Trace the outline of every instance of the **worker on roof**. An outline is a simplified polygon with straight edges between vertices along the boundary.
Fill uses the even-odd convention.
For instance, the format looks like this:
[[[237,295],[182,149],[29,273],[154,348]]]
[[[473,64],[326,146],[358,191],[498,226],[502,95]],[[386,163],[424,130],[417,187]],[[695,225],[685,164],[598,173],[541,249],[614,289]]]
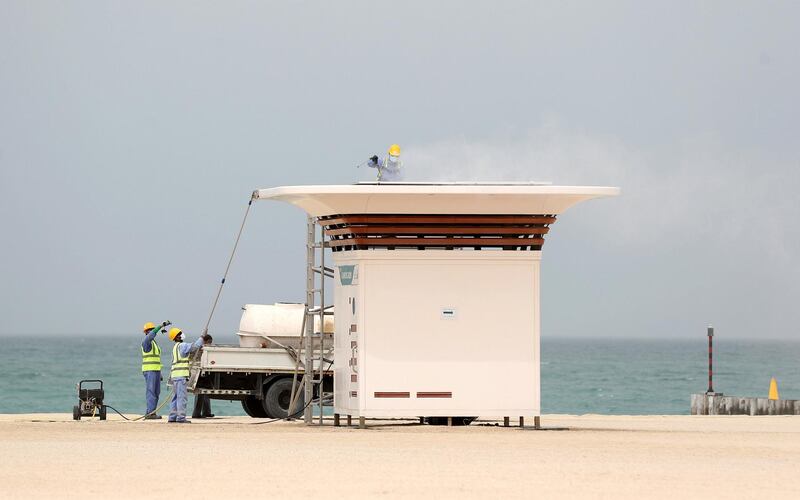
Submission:
[[[400,145],[394,144],[388,148],[388,155],[384,158],[380,158],[376,155],[372,156],[368,161],[367,166],[378,169],[377,181],[398,181],[402,180],[402,162],[400,159]]]
[[[177,328],[171,328],[168,333],[169,338],[174,342],[172,353],[172,363],[170,377],[173,389],[173,394],[170,406],[170,413],[168,419],[168,423],[190,423],[186,418],[186,409],[188,397],[187,392],[187,385],[189,374],[189,355],[200,348],[203,344],[205,335],[200,337],[193,343],[184,342],[183,333],[181,329]]]
[[[194,408],[192,414],[192,418],[211,418],[215,416],[211,411],[210,397],[205,394],[196,394]],[[210,345],[213,341],[212,336],[207,334],[203,336],[203,345],[206,346]]]
[[[167,321],[157,326],[152,322],[148,322],[143,325],[143,332],[145,337],[141,344],[142,362],[142,372],[145,380],[146,390],[146,406],[145,419],[160,419],[163,418],[155,413],[158,403],[160,395],[160,385],[162,378],[161,371],[162,367],[161,358],[161,350],[155,338],[159,331],[171,323]]]

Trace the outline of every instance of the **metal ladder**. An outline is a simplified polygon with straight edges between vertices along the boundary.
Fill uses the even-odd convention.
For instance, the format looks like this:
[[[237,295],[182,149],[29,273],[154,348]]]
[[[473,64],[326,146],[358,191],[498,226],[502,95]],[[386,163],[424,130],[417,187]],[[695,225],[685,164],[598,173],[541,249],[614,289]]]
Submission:
[[[325,290],[326,278],[333,278],[334,269],[325,266],[325,237],[324,232],[314,217],[309,217],[307,221],[307,262],[306,295],[304,326],[305,330],[303,342],[305,370],[303,380],[304,399],[307,405],[304,411],[304,421],[306,425],[313,424],[313,416],[315,407],[318,411],[318,424],[323,425],[323,403],[333,395],[323,392],[324,371],[331,368],[330,363],[325,357],[326,349],[324,332],[325,317],[334,313],[326,309]],[[319,331],[315,331],[315,318],[319,318]],[[314,400],[314,391],[319,395],[315,403],[307,404]],[[318,340],[316,350],[314,339]]]

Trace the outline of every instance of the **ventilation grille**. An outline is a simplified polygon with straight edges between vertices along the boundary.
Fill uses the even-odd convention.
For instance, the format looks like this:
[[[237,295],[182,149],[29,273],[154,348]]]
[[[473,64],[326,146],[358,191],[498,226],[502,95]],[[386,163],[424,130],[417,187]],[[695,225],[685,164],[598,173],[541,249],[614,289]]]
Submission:
[[[374,398],[410,398],[410,393],[408,392],[374,392]]]
[[[417,392],[416,395],[417,398],[452,398],[452,392]]]

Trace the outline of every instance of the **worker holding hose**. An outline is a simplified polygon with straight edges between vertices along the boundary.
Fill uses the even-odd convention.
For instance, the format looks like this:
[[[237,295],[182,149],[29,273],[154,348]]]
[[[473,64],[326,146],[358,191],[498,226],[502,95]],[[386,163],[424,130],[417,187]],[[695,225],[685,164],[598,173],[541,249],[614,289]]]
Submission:
[[[162,367],[161,360],[161,350],[158,344],[155,340],[157,333],[171,323],[167,321],[157,326],[150,322],[144,323],[143,330],[145,337],[141,344],[142,360],[142,372],[145,380],[146,390],[146,408],[145,419],[159,419],[163,418],[155,413],[160,395],[161,371]]]
[[[398,181],[402,180],[402,163],[400,159],[400,145],[394,144],[388,148],[388,156],[384,158],[380,158],[376,155],[372,156],[367,163],[367,167],[378,169],[377,181]]]
[[[192,413],[192,418],[211,418],[215,416],[211,411],[211,405],[209,396],[204,394],[195,394],[195,400],[194,409]],[[212,335],[206,334],[202,336],[204,346],[210,345],[213,341]]]
[[[178,328],[171,328],[168,334],[169,338],[174,342],[172,353],[172,364],[170,376],[173,388],[173,394],[170,406],[170,413],[168,419],[168,423],[190,423],[186,418],[186,410],[188,397],[187,392],[187,385],[189,374],[189,355],[200,348],[203,344],[205,335],[200,337],[193,343],[183,342],[183,332]]]

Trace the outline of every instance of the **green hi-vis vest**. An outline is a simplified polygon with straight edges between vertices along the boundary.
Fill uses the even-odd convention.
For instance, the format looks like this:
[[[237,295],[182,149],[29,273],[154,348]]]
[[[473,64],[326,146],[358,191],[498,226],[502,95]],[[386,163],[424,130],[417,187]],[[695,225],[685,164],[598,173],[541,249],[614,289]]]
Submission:
[[[189,377],[189,356],[180,356],[179,349],[180,343],[175,343],[173,349],[173,353],[171,373],[170,378]]]
[[[141,347],[142,353],[142,372],[153,371],[161,371],[162,367],[161,358],[161,350],[154,339],[151,343],[151,348],[150,352],[145,352],[143,347]]]

